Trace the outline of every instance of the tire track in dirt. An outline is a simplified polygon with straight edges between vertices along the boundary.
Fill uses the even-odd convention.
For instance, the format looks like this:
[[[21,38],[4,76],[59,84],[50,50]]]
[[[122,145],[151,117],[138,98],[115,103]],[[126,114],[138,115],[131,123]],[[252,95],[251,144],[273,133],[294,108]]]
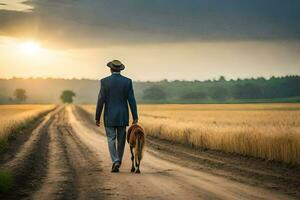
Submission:
[[[64,109],[49,128],[51,138],[50,142],[49,165],[47,177],[42,187],[33,195],[33,199],[103,199],[103,188],[101,188],[101,173],[100,160],[79,141],[68,122],[68,118]]]
[[[14,158],[16,154],[20,151],[20,147],[22,147],[25,143],[29,139],[32,134],[32,133],[42,122],[48,114],[52,112],[59,107],[57,105],[50,110],[43,113],[42,113],[38,119],[34,120],[34,122],[29,124],[28,125],[27,127],[23,129],[23,128],[17,133],[13,134],[11,138],[9,139],[8,144],[3,150],[0,154],[0,166],[1,166]]]
[[[46,171],[49,139],[49,136],[47,130],[48,127],[54,119],[54,115],[60,111],[63,107],[58,107],[53,111],[47,114],[39,125],[32,132],[30,136],[26,142],[19,148],[19,150],[13,158],[9,160],[0,167],[0,169],[6,171],[8,170],[12,177],[14,181],[13,187],[9,192],[0,195],[1,199],[13,199],[28,198],[33,190],[41,185],[41,181],[44,176]]]
[[[33,194],[32,199],[75,199],[77,195],[77,191],[74,182],[75,178],[74,175],[74,171],[71,166],[69,158],[67,154],[67,148],[64,143],[62,135],[60,132],[60,127],[64,125],[64,121],[65,107],[63,110],[55,115],[55,119],[49,127],[50,142],[49,147],[49,151],[47,172],[46,177],[40,189]]]

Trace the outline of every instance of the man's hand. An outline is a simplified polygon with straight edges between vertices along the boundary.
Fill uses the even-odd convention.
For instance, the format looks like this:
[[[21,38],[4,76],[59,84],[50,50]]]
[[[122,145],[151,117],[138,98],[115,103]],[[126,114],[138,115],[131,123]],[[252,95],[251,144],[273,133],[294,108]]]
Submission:
[[[100,121],[96,121],[96,126],[100,127]]]
[[[134,119],[136,120],[133,120],[132,124],[137,124],[138,123],[138,119]]]

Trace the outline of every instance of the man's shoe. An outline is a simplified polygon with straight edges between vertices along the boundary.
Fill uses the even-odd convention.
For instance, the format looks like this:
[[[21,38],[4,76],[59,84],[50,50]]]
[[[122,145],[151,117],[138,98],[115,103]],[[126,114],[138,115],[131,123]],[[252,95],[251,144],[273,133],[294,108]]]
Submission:
[[[119,167],[115,166],[114,167],[111,171],[113,173],[118,173],[119,171]]]
[[[120,164],[119,163],[115,163],[114,162],[113,167],[111,171],[112,173],[116,173],[120,171],[119,170]]]

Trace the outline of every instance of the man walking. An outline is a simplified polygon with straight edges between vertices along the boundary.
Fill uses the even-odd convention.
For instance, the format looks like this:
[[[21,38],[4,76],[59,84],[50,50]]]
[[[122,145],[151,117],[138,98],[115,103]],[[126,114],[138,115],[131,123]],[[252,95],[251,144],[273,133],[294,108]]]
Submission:
[[[123,156],[126,138],[126,128],[129,124],[129,118],[128,103],[129,105],[133,119],[133,123],[137,123],[138,121],[137,107],[132,84],[132,80],[121,75],[120,72],[126,68],[121,62],[117,60],[113,60],[107,64],[111,71],[112,75],[105,78],[101,80],[101,88],[98,97],[96,112],[95,118],[97,126],[100,126],[100,120],[102,111],[104,105],[104,124],[108,141],[108,146],[112,162],[113,162],[112,168],[112,172],[118,172],[121,165]],[[117,144],[115,143],[117,138]]]

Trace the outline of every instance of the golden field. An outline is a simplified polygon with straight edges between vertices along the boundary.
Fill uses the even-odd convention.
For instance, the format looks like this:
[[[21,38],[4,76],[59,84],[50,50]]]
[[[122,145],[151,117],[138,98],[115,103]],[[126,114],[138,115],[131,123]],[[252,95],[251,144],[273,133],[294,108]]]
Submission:
[[[181,143],[188,144],[194,147],[216,150],[272,160],[281,161],[292,164],[300,164],[300,104],[223,104],[200,104],[195,105],[139,105],[139,121],[145,129],[147,134],[157,137]],[[84,105],[83,108],[92,114],[95,112],[95,106],[89,105]]]
[[[0,143],[3,145],[9,136],[15,131],[36,119],[43,113],[50,110],[54,108],[54,105],[0,105]]]

